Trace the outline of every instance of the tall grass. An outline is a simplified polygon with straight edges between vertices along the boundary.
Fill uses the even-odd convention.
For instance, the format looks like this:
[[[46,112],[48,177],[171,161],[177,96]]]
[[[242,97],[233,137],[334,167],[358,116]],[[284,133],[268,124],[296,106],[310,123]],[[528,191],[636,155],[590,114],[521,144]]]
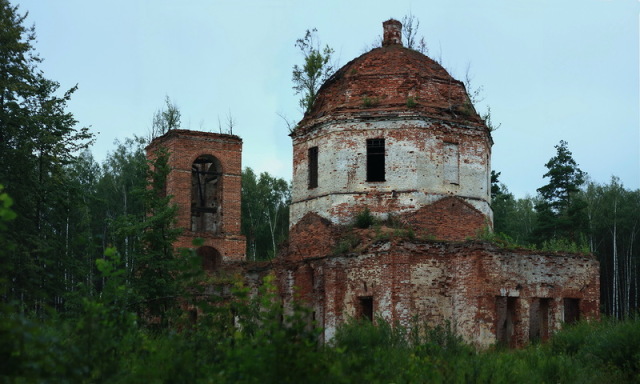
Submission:
[[[266,280],[258,296],[251,297],[245,287],[237,286],[233,297],[228,301],[202,307],[198,322],[179,331],[150,332],[136,322],[133,314],[122,310],[114,300],[85,301],[85,314],[75,319],[61,319],[53,317],[45,322],[27,319],[0,306],[0,382],[19,383],[97,383],[101,382],[124,383],[459,383],[640,383],[640,320],[585,322],[568,327],[554,335],[549,342],[514,351],[495,348],[479,351],[465,343],[446,326],[432,327],[417,323],[409,329],[377,318],[374,322],[354,320],[340,327],[332,343],[318,344],[319,329],[309,324],[310,312],[301,306],[285,311],[277,298],[272,280]]]

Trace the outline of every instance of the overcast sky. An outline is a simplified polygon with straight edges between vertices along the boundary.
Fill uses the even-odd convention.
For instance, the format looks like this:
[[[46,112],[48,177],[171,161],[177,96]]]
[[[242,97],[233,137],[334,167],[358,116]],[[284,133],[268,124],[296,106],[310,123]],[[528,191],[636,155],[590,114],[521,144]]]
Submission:
[[[484,101],[476,108],[482,112],[490,104],[494,122],[502,125],[493,135],[493,169],[502,172],[501,179],[517,197],[532,194],[546,182],[542,177],[559,141],[566,140],[579,166],[595,181],[608,182],[613,174],[620,177],[626,188],[640,189],[640,159],[639,40],[640,2],[634,0],[426,1],[396,0],[392,1],[194,0],[172,1],[152,0],[55,0],[12,0],[30,14],[26,23],[35,25],[38,38],[36,49],[45,60],[40,67],[48,78],[60,82],[63,90],[80,85],[68,107],[83,126],[90,126],[98,138],[92,150],[97,161],[102,161],[117,139],[148,135],[154,112],[163,106],[165,94],[175,101],[182,113],[182,128],[218,132],[218,120],[225,121],[230,114],[236,124],[233,132],[244,139],[243,165],[291,180],[291,140],[281,114],[294,121],[302,117],[291,84],[291,68],[303,58],[293,43],[310,28],[317,28],[321,41],[333,47],[340,67],[361,54],[382,32],[382,21],[411,13],[420,20],[419,34],[425,36],[431,58],[440,59],[452,76],[463,81],[468,65],[475,87],[483,86]]]

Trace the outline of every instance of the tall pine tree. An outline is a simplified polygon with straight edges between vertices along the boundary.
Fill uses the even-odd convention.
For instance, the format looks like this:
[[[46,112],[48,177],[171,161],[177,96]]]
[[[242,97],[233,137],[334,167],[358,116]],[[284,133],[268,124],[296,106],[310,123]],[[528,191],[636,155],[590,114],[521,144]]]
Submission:
[[[536,225],[533,232],[535,242],[541,244],[546,241],[563,240],[575,243],[579,243],[586,230],[587,219],[586,214],[586,203],[578,195],[581,186],[585,181],[585,174],[578,166],[568,148],[567,142],[562,140],[559,144],[555,146],[557,153],[544,166],[549,170],[543,176],[549,179],[549,183],[537,189],[541,199],[535,207],[538,213]]]
[[[172,196],[166,194],[166,179],[170,171],[168,163],[169,153],[166,149],[162,148],[155,153],[155,158],[150,162],[147,177],[149,185],[143,193],[147,215],[145,220],[133,226],[132,230],[141,236],[140,247],[133,260],[131,280],[133,289],[137,302],[136,308],[141,317],[150,320],[150,324],[167,327],[172,314],[177,308],[179,296],[183,293],[179,284],[180,272],[183,264],[188,261],[176,257],[173,245],[182,231],[175,226],[176,215],[178,208],[176,204],[171,202]]]

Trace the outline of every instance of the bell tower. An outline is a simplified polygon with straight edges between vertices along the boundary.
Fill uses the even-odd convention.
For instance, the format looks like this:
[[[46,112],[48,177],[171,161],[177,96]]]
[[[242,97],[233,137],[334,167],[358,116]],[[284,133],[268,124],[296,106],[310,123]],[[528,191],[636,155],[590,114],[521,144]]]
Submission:
[[[203,267],[208,270],[215,270],[223,261],[241,261],[245,259],[246,239],[241,233],[241,167],[242,139],[234,135],[175,129],[155,139],[146,149],[148,158],[152,158],[162,147],[169,152],[169,166],[171,170],[167,178],[166,193],[173,196],[172,201],[178,205],[177,226],[184,230],[174,247],[192,247],[193,239],[200,238],[205,242],[196,250],[203,260]]]

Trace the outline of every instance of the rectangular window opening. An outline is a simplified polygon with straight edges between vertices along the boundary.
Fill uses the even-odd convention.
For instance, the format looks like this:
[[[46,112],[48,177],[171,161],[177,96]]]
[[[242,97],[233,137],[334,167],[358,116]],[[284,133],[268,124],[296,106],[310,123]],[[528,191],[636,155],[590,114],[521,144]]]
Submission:
[[[316,188],[318,185],[318,146],[312,147],[308,149],[308,189]]]
[[[549,311],[551,299],[547,298],[537,298],[532,301],[530,308],[530,324],[529,339],[533,342],[549,340]]]
[[[369,321],[373,321],[373,313],[374,315],[373,306],[373,297],[370,296],[366,297],[359,297],[359,303],[358,318],[365,319]]]
[[[566,298],[562,301],[564,301],[564,322],[567,324],[574,324],[580,320],[579,299],[571,298]]]
[[[378,138],[376,139],[367,139],[367,181],[374,182],[385,181],[385,138]]]

